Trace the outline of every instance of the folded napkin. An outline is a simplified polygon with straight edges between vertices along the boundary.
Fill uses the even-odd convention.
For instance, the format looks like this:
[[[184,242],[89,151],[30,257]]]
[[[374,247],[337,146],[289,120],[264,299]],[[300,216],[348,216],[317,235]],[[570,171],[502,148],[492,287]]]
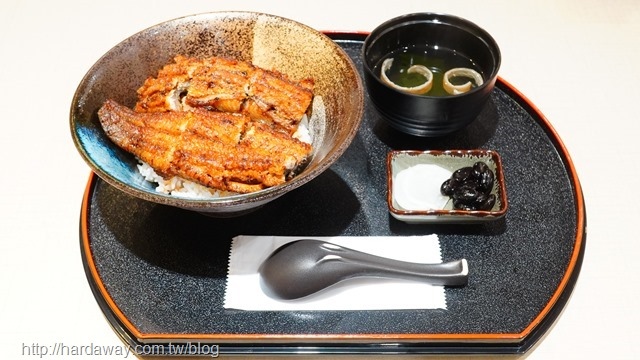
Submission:
[[[411,280],[375,278],[355,278],[343,281],[319,292],[300,299],[288,300],[275,299],[263,292],[260,283],[259,266],[272,252],[284,244],[303,238],[299,237],[253,236],[239,236],[234,238],[231,247],[224,307],[232,309],[261,311],[276,310],[375,310],[402,309],[446,309],[445,291],[443,287]],[[400,237],[394,236],[354,237],[303,237],[306,239],[316,239],[376,255],[404,261],[423,263],[442,263],[439,238],[435,235]]]

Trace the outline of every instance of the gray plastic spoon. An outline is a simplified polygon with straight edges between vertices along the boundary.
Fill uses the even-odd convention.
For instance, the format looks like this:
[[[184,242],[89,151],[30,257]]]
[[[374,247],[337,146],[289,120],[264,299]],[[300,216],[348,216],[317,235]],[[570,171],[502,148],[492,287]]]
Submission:
[[[468,277],[468,266],[465,259],[436,264],[426,264],[406,262],[377,256],[358,251],[323,241],[302,239],[288,243],[275,250],[260,266],[259,271],[263,288],[267,294],[273,297],[288,300],[300,298],[317,292],[339,282],[350,278],[366,276],[372,277],[399,278],[427,282],[435,285],[456,286],[466,285]]]

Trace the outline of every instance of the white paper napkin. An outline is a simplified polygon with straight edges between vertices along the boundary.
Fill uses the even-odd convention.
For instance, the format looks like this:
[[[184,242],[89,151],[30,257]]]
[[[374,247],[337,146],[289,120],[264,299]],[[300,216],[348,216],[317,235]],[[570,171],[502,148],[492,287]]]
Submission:
[[[232,309],[261,311],[274,310],[377,310],[400,309],[447,309],[444,287],[408,280],[372,278],[357,278],[346,280],[324,290],[301,299],[289,300],[275,299],[264,293],[260,284],[259,266],[274,250],[286,243],[302,238],[299,237],[252,236],[239,236],[233,239],[231,248],[224,307]],[[381,236],[369,237],[304,237],[304,238],[321,240],[372,254],[405,261],[424,263],[442,263],[439,239],[435,234],[426,236],[392,237]]]

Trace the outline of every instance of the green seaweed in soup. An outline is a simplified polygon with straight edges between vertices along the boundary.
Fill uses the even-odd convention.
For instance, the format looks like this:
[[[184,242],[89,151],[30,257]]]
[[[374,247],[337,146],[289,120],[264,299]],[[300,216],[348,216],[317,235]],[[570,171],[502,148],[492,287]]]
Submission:
[[[448,70],[455,68],[467,68],[475,71],[482,75],[481,70],[472,60],[453,50],[433,47],[421,47],[423,48],[399,49],[389,54],[380,61],[376,66],[376,71],[381,71],[382,64],[386,59],[390,58],[394,59],[392,66],[387,70],[386,75],[394,84],[407,88],[415,87],[425,83],[426,79],[424,75],[417,73],[408,73],[407,70],[414,65],[422,65],[428,68],[433,74],[433,85],[430,91],[423,95],[432,96],[451,96],[445,89],[443,85],[444,75]],[[470,81],[472,89],[479,86],[473,78],[465,76],[451,76],[449,79],[453,85],[462,85]]]

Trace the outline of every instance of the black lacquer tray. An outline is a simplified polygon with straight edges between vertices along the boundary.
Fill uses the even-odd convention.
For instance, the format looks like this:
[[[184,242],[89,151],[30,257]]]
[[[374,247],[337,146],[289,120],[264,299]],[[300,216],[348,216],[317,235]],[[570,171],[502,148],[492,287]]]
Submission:
[[[89,284],[110,325],[128,345],[157,354],[170,355],[171,346],[178,343],[199,344],[204,356],[214,347],[219,354],[360,353],[523,353],[532,347],[551,326],[567,302],[579,274],[586,242],[586,214],[579,181],[567,150],[545,117],[513,87],[500,78],[490,101],[478,119],[461,132],[441,138],[415,138],[389,128],[366,99],[364,120],[354,141],[337,163],[316,179],[248,215],[238,218],[218,219],[129,197],[92,174],[87,186],[80,219],[82,256]],[[448,310],[342,311],[241,311],[222,308],[231,238],[240,234],[310,236],[412,235],[433,233],[439,234],[444,261],[465,257],[470,263],[470,278],[467,287],[446,289]],[[501,221],[472,225],[409,225],[390,217],[386,204],[386,155],[390,149],[494,149],[502,156],[509,203],[508,213]],[[365,34],[330,33],[361,68],[360,51]]]

